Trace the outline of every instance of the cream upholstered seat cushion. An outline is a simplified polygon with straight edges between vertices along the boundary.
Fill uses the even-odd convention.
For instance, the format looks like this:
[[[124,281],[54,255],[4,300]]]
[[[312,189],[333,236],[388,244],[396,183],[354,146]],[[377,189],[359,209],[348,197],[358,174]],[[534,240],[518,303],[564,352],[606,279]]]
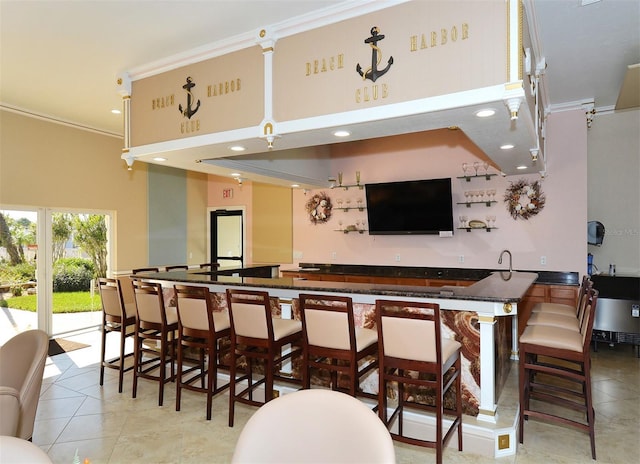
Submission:
[[[178,320],[177,308],[173,306],[170,306],[165,308],[166,314],[166,321],[167,325],[177,324]]]
[[[541,302],[534,305],[531,312],[534,313],[540,312],[551,313],[559,314],[567,316],[576,316],[576,306],[558,303],[545,302]]]
[[[302,325],[301,321],[277,318],[273,318],[273,324],[274,340],[278,341],[283,338],[301,331],[302,329]]]
[[[240,302],[233,303],[233,320],[235,333],[241,336],[264,339],[268,339],[268,332],[267,323],[264,316],[264,308],[257,304],[244,303]]]
[[[334,464],[341,463],[366,463],[371,464],[382,463],[391,464],[395,463],[395,453],[393,443],[389,432],[373,411],[362,402],[347,394],[325,389],[306,389],[283,395],[267,403],[254,413],[243,429],[237,442],[232,461],[234,463],[294,463],[298,464],[313,463]]]
[[[527,326],[534,325],[539,325],[555,327],[576,331],[580,331],[579,321],[575,314],[569,316],[561,314],[549,312],[539,312],[531,315],[527,323]]]
[[[583,351],[583,341],[582,334],[576,331],[554,327],[539,325],[527,326],[519,340],[519,344],[528,344],[539,345],[552,348],[574,351],[579,353]]]
[[[310,345],[319,346],[343,350],[350,350],[350,345],[348,315],[344,312],[335,312],[323,310],[307,309],[305,313],[307,324],[307,334]],[[355,329],[356,345],[356,351],[359,352],[377,342],[378,338],[377,331],[372,329],[357,327]]]
[[[237,302],[233,304],[234,324],[234,329],[236,334],[247,337],[267,339],[268,335],[267,322],[264,316],[264,307],[258,304],[250,304]],[[274,338],[275,341],[296,333],[302,331],[302,325],[300,321],[277,318],[272,318]]]
[[[324,310],[312,309],[305,309],[305,315],[308,341],[310,345],[330,348],[342,350],[350,350],[350,345],[348,318],[347,313],[343,312],[336,312]]]
[[[359,352],[370,346],[378,341],[378,335],[376,330],[372,329],[363,328],[355,327],[356,343],[356,350]]]
[[[435,325],[434,321],[387,317],[383,317],[383,336],[385,341],[384,346],[385,355],[392,357],[433,363],[437,362],[434,331]],[[441,345],[443,364],[461,348],[461,344],[455,340],[442,338]]]
[[[126,303],[124,304],[126,316],[128,318],[135,317],[136,313],[136,308],[135,303]]]
[[[183,327],[187,328],[203,330],[209,330],[208,310],[206,301],[202,299],[190,298],[182,298],[180,301],[180,317]],[[230,328],[230,319],[227,311],[218,311],[212,313],[216,333]]]

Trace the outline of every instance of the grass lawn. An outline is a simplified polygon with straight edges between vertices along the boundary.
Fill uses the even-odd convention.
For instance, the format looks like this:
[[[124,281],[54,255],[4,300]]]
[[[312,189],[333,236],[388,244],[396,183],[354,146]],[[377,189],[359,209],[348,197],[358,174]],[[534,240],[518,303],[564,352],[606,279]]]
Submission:
[[[93,298],[90,292],[53,292],[53,313],[67,313],[76,312],[99,311],[102,309],[100,296],[98,292],[95,292]],[[23,295],[25,296],[13,297],[5,299],[9,308],[25,310],[35,312],[37,295]]]

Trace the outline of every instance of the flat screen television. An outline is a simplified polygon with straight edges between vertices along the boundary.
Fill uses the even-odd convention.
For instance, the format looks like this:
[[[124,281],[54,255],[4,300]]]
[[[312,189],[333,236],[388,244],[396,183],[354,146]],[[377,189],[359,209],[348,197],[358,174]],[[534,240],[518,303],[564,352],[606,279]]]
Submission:
[[[369,235],[437,234],[444,232],[453,232],[453,215],[451,178],[420,180],[370,184],[365,185]]]

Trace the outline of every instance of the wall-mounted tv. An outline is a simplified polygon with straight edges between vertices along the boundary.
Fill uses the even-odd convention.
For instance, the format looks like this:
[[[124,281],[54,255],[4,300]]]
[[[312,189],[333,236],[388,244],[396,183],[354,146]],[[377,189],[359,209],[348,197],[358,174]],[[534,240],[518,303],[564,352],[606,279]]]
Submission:
[[[451,178],[420,180],[370,184],[365,184],[369,234],[374,235],[435,234],[442,232],[453,232],[453,218]]]

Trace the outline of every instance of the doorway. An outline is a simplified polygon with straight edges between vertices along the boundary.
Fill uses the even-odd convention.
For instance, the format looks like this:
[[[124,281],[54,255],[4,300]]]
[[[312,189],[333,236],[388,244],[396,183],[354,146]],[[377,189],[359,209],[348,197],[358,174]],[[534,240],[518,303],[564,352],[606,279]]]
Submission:
[[[8,238],[4,237],[1,246],[0,281],[11,283],[9,290],[2,293],[0,326],[4,336],[9,337],[25,330],[36,328],[43,330],[52,336],[99,326],[101,318],[101,304],[99,295],[95,289],[95,278],[105,276],[109,249],[109,245],[112,241],[110,226],[111,214],[102,212],[69,210],[7,208],[1,207],[0,212],[3,216],[0,226],[4,224],[10,237],[10,252],[7,248]]]
[[[209,235],[210,239],[209,244],[209,253],[211,262],[215,262],[219,263],[220,267],[244,267],[244,209],[241,208],[237,209],[233,209],[216,209],[210,210],[209,217]]]

